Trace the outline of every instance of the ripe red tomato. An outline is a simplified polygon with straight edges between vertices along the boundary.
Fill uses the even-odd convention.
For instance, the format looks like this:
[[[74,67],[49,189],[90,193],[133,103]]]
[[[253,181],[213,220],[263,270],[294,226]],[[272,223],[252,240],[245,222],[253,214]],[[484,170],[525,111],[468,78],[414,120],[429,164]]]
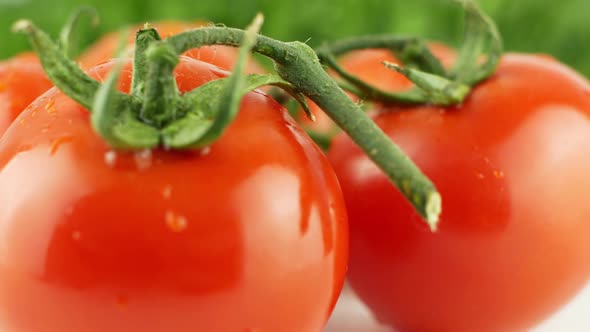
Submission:
[[[19,114],[37,97],[53,86],[47,78],[36,55],[32,53],[23,53],[0,63],[0,137]]]
[[[590,206],[587,201],[590,182],[590,86],[586,80],[549,57],[513,54],[504,56],[496,73],[474,89],[462,105],[448,109],[426,106],[400,110],[383,108],[373,119],[417,164],[436,185],[442,196],[443,207],[438,232],[432,234],[404,198],[344,134],[336,138],[328,154],[339,178],[348,208],[351,238],[349,274],[351,285],[380,321],[403,331],[519,331],[535,325],[557,309],[581,289],[590,278]]]
[[[0,330],[14,332],[171,332],[208,331],[233,332],[320,331],[331,312],[342,286],[347,262],[348,235],[345,208],[337,180],[326,158],[280,106],[262,92],[249,93],[243,101],[239,115],[222,137],[208,149],[190,152],[156,150],[131,153],[114,152],[90,129],[88,112],[53,88],[31,105],[9,129],[0,144]],[[228,74],[211,65],[183,57],[176,71],[179,89],[185,91]],[[90,71],[93,77],[105,77],[112,67],[111,61]],[[121,90],[128,91],[130,82],[130,70],[128,65],[122,76]]]
[[[78,57],[78,61],[83,68],[91,68],[98,64],[105,62],[113,58],[116,54],[120,39],[120,34],[116,31],[103,36]],[[213,64],[221,68],[231,70],[237,59],[238,52],[236,48],[228,46],[216,46],[206,46],[188,51],[183,55],[199,60]],[[150,25],[160,33],[162,39],[173,35],[192,29],[209,25],[210,23],[202,21],[189,22],[177,21],[159,21]],[[132,51],[135,37],[135,32],[144,26],[138,25],[131,28],[128,37],[128,48],[130,53]],[[253,73],[264,73],[265,71],[254,61],[249,61],[247,67],[247,71]]]
[[[351,52],[345,55],[339,60],[339,64],[342,68],[358,77],[365,82],[384,91],[402,91],[410,89],[413,85],[410,81],[401,74],[393,71],[387,68],[383,65],[383,61],[399,63],[399,60],[395,57],[391,51],[382,49],[364,49]],[[306,128],[319,133],[328,134],[337,129],[336,125],[321,110],[315,103],[310,102],[310,107],[317,120],[313,122],[300,112],[300,122]],[[454,50],[443,44],[432,42],[428,44],[431,51],[441,62],[446,67],[450,67],[455,59],[456,56]],[[349,94],[353,100],[358,100],[359,98],[350,93]],[[334,72],[333,76],[338,76]]]

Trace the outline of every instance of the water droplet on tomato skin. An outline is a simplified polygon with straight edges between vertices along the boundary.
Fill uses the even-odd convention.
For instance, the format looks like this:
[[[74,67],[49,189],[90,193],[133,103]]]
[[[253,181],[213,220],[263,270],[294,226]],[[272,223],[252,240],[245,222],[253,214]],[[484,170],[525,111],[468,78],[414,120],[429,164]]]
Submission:
[[[51,114],[56,112],[55,105],[55,100],[53,99],[49,99],[47,103],[44,108],[45,108],[46,111]]]
[[[107,151],[104,155],[104,160],[107,166],[112,167],[114,167],[116,163],[117,155],[115,151]]]
[[[199,152],[199,153],[201,156],[205,156],[209,154],[211,152],[211,148],[209,147],[206,147],[202,148]]]
[[[52,141],[50,145],[50,155],[55,155],[61,146],[66,143],[73,141],[73,137],[71,136],[63,136],[57,138],[53,140]]]
[[[81,238],[81,233],[79,231],[76,231],[72,232],[72,239],[75,241],[79,241]]]
[[[28,151],[32,149],[32,145],[30,144],[22,144],[18,147],[17,152],[18,153],[20,153]]]
[[[134,157],[135,163],[138,169],[141,170],[145,170],[152,166],[152,150],[150,149],[143,149],[145,150],[138,151],[134,153]]]
[[[183,216],[176,213],[172,211],[167,211],[165,217],[165,221],[168,228],[173,232],[178,233],[183,231],[187,228],[188,224],[187,218]]]
[[[166,185],[162,191],[162,195],[166,200],[170,199],[172,195],[172,191],[173,189],[171,185]]]
[[[499,179],[503,178],[504,176],[504,172],[500,170],[494,170],[494,172],[493,172],[495,177]]]

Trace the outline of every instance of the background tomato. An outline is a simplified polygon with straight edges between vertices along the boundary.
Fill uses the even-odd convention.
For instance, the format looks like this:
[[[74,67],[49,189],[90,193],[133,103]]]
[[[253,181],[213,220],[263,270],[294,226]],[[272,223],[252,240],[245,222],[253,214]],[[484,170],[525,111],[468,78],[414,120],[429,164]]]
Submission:
[[[52,84],[47,78],[36,55],[32,53],[23,53],[0,63],[0,137],[19,114],[37,97],[52,87]]]
[[[403,331],[522,331],[538,323],[576,294],[590,277],[590,206],[586,202],[590,179],[590,155],[586,151],[590,145],[590,86],[587,81],[566,67],[547,57],[527,55],[506,55],[494,75],[476,88],[461,106],[449,109],[425,106],[411,109],[383,109],[375,118],[376,123],[400,146],[435,183],[443,198],[443,210],[438,232],[431,233],[402,196],[345,135],[339,136],[333,144],[329,155],[339,178],[348,208],[351,233],[349,280],[361,299],[371,307],[379,320]]]
[[[90,129],[88,112],[53,88],[31,105],[8,131],[0,144],[0,330],[14,332],[98,332],[269,331],[320,331],[332,310],[342,286],[347,262],[347,227],[343,199],[334,173],[320,151],[277,103],[261,92],[249,93],[243,101],[239,115],[220,140],[201,152],[143,151],[132,153],[115,153]],[[183,57],[175,73],[180,90],[185,91],[228,74],[214,66]],[[90,71],[93,77],[104,77],[113,65],[109,62]],[[129,65],[122,75],[122,90],[129,90],[130,72]]]
[[[91,68],[96,65],[108,61],[116,56],[118,46],[120,42],[120,32],[112,32],[102,37],[81,54],[78,61],[83,68]],[[210,63],[227,70],[231,70],[237,58],[237,49],[229,46],[219,46],[207,46],[191,50],[183,54],[195,59]],[[170,36],[189,30],[209,25],[210,23],[202,21],[189,22],[177,21],[160,21],[149,25],[156,29],[164,39]],[[129,31],[128,36],[128,53],[132,52],[135,39],[135,33],[144,26],[143,25],[133,26]],[[249,61],[247,67],[247,71],[253,73],[264,73],[263,69],[253,61]]]

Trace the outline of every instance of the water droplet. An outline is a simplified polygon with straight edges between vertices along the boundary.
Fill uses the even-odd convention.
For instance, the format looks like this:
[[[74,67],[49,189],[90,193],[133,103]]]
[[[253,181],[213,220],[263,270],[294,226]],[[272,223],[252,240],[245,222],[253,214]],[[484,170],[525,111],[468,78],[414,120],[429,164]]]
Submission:
[[[170,230],[177,233],[180,232],[184,231],[187,227],[188,226],[188,222],[186,218],[171,211],[167,211],[165,217],[166,224]]]
[[[144,170],[149,168],[152,164],[152,150],[150,149],[145,149],[134,153],[134,158],[136,165],[139,170]]]
[[[71,136],[63,136],[58,138],[57,138],[52,141],[50,147],[50,154],[53,155],[57,152],[61,145],[62,145],[65,143],[73,141],[73,137]]]
[[[504,177],[504,175],[503,171],[499,170],[494,170],[493,174],[494,174],[495,177],[499,179]]]
[[[479,173],[476,174],[479,179],[484,179],[485,177],[486,176],[482,173],[477,172]]]
[[[162,192],[164,199],[170,199],[172,194],[172,191],[173,189],[171,185],[166,185],[168,186],[165,186]]]
[[[25,152],[31,149],[32,149],[32,145],[28,144],[23,144],[19,146],[17,150],[18,153],[23,152]]]
[[[72,239],[76,241],[79,241],[81,238],[81,233],[79,231],[76,231],[72,232]]]
[[[56,112],[55,105],[55,100],[53,99],[49,99],[47,103],[44,108],[45,108],[46,111],[51,114]]]
[[[209,154],[211,150],[211,148],[209,147],[205,147],[201,149],[200,152],[199,152],[201,156],[205,156]]]
[[[116,163],[117,155],[115,151],[107,151],[104,156],[104,160],[106,164],[110,167],[114,167]]]

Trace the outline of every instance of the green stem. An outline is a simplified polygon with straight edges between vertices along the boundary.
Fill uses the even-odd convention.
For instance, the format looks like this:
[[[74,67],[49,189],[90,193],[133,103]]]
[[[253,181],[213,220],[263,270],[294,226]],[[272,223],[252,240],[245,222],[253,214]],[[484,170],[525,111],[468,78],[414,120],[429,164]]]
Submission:
[[[161,38],[157,30],[150,28],[145,28],[140,30],[136,34],[135,43],[133,71],[131,94],[139,97],[144,95],[146,82],[148,78],[148,62],[146,54],[147,49],[150,44],[161,39]]]
[[[79,26],[81,18],[85,15],[91,16],[91,26],[97,26],[100,22],[98,13],[94,7],[86,6],[81,6],[71,15],[60,33],[60,44],[62,51],[67,57],[72,58],[77,55],[78,45],[77,39],[80,28]]]
[[[173,72],[175,67],[179,62],[179,57],[167,43],[159,42],[157,47],[149,47],[146,53],[148,64],[148,77],[151,77],[145,83],[145,92],[143,98],[143,105],[140,113],[140,117],[145,123],[153,125],[158,128],[161,128],[168,123],[175,120],[180,107],[180,93],[177,86],[176,79]]]
[[[412,105],[430,103],[444,106],[454,103],[449,99],[440,98],[436,99],[430,98],[430,94],[421,89],[413,89],[408,91],[396,92],[385,91],[368,83],[347,71],[338,64],[337,57],[350,51],[364,49],[387,49],[391,51],[408,67],[415,67],[435,75],[446,76],[447,74],[440,62],[430,51],[426,44],[419,39],[408,37],[384,36],[366,36],[338,41],[332,44],[326,44],[316,51],[320,60],[331,68],[357,91],[357,95],[364,99],[378,100],[383,103],[392,104]],[[461,94],[463,91],[449,91],[454,95]]]
[[[451,77],[458,81],[471,86],[475,85],[489,77],[495,70],[498,64],[503,51],[503,43],[499,32],[495,24],[477,5],[473,0],[456,0],[464,5],[465,13],[465,35],[463,44],[460,51],[459,57],[454,66],[451,72]]]
[[[40,30],[27,20],[22,20],[17,22],[13,26],[13,30],[27,34],[34,50],[40,55],[40,59],[44,69],[54,85],[83,106],[90,110],[92,106],[94,97],[99,89],[100,83],[86,75],[82,69],[73,61],[68,58],[59,48],[57,44],[53,43],[47,34]]]
[[[275,68],[281,77],[292,84],[296,90],[304,94],[311,99],[339,125],[353,140],[385,173],[394,184],[414,206],[427,221],[431,229],[435,230],[441,208],[441,198],[434,186],[415,165],[364,112],[358,105],[354,103],[330,76],[325,71],[314,51],[304,43],[298,42],[284,43],[259,35],[253,49],[260,54],[270,57],[275,61]],[[178,55],[190,49],[212,44],[237,46],[244,37],[244,31],[230,28],[210,27],[190,31],[170,37],[166,40],[175,50]]]
[[[327,56],[337,57],[355,50],[370,49],[386,49],[392,51],[404,63],[412,62],[420,65],[420,69],[442,76],[446,75],[446,71],[440,62],[430,51],[426,44],[420,39],[413,37],[396,36],[386,35],[374,35],[370,36],[364,36],[340,40],[330,44],[326,44],[315,51],[322,62]]]

